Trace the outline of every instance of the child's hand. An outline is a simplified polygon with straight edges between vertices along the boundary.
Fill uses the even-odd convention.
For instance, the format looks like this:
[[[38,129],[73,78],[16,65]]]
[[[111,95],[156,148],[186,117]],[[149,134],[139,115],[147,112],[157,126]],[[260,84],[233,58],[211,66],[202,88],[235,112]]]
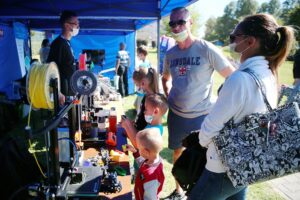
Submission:
[[[126,129],[134,125],[132,123],[128,118],[123,118],[123,116],[120,123],[122,127]]]
[[[136,153],[137,152],[137,148],[136,150],[132,145],[128,144],[126,144],[126,150],[132,152],[132,153]]]

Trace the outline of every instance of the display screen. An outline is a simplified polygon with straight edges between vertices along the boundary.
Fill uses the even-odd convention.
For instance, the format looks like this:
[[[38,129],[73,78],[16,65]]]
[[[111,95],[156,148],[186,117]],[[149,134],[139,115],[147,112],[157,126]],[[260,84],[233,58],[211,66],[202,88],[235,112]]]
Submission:
[[[87,64],[90,64],[92,62],[96,65],[98,65],[103,66],[105,58],[105,50],[103,49],[97,50],[85,49],[81,51],[83,52],[81,53],[86,53],[87,57],[87,61],[86,59]]]

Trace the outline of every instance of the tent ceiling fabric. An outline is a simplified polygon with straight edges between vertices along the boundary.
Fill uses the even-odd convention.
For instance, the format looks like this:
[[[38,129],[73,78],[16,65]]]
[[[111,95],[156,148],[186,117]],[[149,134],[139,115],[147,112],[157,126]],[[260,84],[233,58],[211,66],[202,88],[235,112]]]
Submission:
[[[169,14],[173,8],[180,6],[186,6],[198,0],[118,0],[46,0],[0,0],[0,21],[5,21],[18,20],[29,24],[30,28],[48,30],[60,28],[58,21],[60,12],[64,10],[72,10],[76,12],[79,17],[81,30],[100,30],[133,31],[142,27],[161,17]]]

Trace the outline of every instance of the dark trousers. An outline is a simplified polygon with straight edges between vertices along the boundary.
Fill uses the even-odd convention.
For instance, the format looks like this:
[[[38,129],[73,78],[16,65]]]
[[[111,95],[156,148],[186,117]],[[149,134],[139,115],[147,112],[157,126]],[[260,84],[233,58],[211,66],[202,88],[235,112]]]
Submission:
[[[227,173],[215,173],[210,171],[206,169],[205,168],[196,184],[193,188],[189,196],[189,200],[244,200],[246,199],[247,187],[239,187],[235,188],[232,184],[232,183],[226,174]]]
[[[120,78],[119,79],[119,93],[120,93],[122,97],[127,96],[128,96],[128,75],[127,77],[128,71],[128,67],[124,66],[119,66],[118,71],[117,73]]]

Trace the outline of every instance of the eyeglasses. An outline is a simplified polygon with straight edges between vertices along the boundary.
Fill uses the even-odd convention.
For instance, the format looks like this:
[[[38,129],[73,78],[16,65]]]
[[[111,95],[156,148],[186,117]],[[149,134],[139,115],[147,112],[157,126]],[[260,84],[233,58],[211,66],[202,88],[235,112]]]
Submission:
[[[244,36],[248,36],[244,34],[230,34],[229,39],[231,44],[232,43],[233,43],[237,37]]]
[[[72,25],[79,26],[79,23],[77,22],[65,22]]]
[[[177,25],[181,26],[186,24],[188,22],[186,20],[180,19],[182,20],[175,21],[171,21],[170,20],[169,25],[171,28],[175,28]]]

